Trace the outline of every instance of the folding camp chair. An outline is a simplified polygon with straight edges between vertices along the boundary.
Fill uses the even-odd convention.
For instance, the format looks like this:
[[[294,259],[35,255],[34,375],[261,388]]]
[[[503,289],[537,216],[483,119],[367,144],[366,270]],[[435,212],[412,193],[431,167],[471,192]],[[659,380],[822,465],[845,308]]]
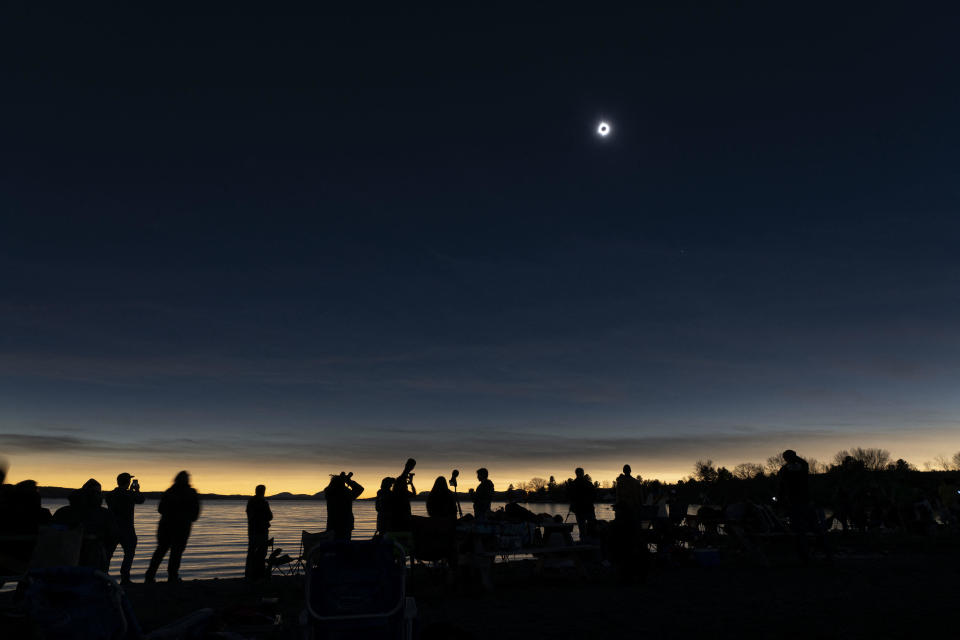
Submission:
[[[78,565],[84,538],[83,527],[70,528],[60,525],[42,526],[37,535],[4,536],[0,541],[21,545],[26,544],[29,548],[28,561],[23,561],[23,550],[22,546],[16,556],[4,557],[0,563],[4,568],[0,577],[0,587],[6,582],[18,582],[26,576],[27,570],[62,566],[73,567]]]
[[[100,571],[86,567],[58,567],[31,570],[26,579],[25,599],[27,612],[40,637],[50,640],[162,640],[202,638],[213,616],[213,609],[203,609],[149,634],[144,634],[122,589],[112,578]]]
[[[410,640],[413,636],[413,623],[416,613],[415,599],[406,596],[406,571],[401,554],[396,554],[396,545],[388,540],[351,541],[324,541],[313,547],[306,558],[305,608],[300,618],[306,638],[325,639],[342,638],[376,640]]]
[[[283,548],[275,546],[275,539],[271,537],[267,543],[270,553],[266,559],[267,575],[271,575],[275,569],[281,575],[293,576],[296,572],[296,560],[288,554],[283,552]]]
[[[302,529],[301,536],[300,551],[297,558],[295,559],[290,568],[290,574],[295,575],[305,571],[305,565],[306,559],[310,551],[319,543],[329,540],[330,536],[327,532],[311,533]]]
[[[432,518],[412,515],[411,520],[412,548],[410,552],[412,566],[414,560],[422,562],[454,561],[450,564],[455,564],[456,552],[456,518]],[[402,543],[397,543],[402,547]]]

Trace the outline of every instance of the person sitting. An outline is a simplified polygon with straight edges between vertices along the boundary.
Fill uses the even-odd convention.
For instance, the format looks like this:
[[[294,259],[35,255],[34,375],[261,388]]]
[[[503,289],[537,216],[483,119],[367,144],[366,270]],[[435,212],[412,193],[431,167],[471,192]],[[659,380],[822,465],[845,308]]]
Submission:
[[[53,515],[52,523],[72,527],[83,526],[84,539],[81,547],[79,565],[94,568],[106,572],[108,568],[109,551],[115,547],[119,538],[119,531],[114,515],[102,506],[102,491],[100,483],[94,479],[89,479],[81,488],[72,492],[68,498],[69,504],[57,510]]]
[[[457,514],[456,500],[454,494],[449,488],[444,476],[437,477],[428,497],[426,504],[428,515],[435,518],[456,518]]]
[[[39,527],[50,522],[51,516],[49,510],[41,506],[41,498],[35,480],[25,480],[13,485],[2,485],[0,504],[0,535],[14,536],[15,539],[3,542],[0,548],[0,556],[5,558],[4,565],[21,566],[28,562],[36,542],[35,537],[39,531]]]
[[[947,524],[954,524],[960,517],[960,487],[955,477],[948,477],[943,480],[938,487],[937,491],[940,508],[940,515],[943,522]]]
[[[324,492],[327,510],[327,531],[332,533],[334,540],[349,541],[354,527],[354,517],[352,509],[352,502],[361,495],[364,489],[360,484],[352,480],[353,472],[347,473],[341,472],[338,476],[331,475],[331,479]]]

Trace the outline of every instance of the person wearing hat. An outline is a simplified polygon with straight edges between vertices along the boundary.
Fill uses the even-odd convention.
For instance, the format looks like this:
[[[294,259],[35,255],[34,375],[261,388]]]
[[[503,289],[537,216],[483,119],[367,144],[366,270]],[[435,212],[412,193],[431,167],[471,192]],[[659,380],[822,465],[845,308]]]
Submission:
[[[127,584],[131,583],[130,572],[138,540],[134,524],[134,513],[135,505],[145,503],[145,497],[139,492],[139,483],[134,481],[131,488],[132,475],[125,472],[117,475],[117,487],[110,492],[106,494],[106,502],[116,521],[119,532],[119,546],[123,547],[124,557],[120,568],[121,584]],[[118,544],[113,544],[108,553],[108,564],[117,548]]]

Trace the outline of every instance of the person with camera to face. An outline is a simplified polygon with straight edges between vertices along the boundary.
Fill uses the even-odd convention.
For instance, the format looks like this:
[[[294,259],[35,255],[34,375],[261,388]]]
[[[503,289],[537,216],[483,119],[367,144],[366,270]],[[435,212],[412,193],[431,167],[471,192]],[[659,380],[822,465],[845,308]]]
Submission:
[[[395,478],[386,507],[386,516],[384,520],[384,526],[385,532],[398,532],[410,530],[412,514],[411,505],[411,498],[417,494],[413,483],[415,460],[411,457],[406,462],[400,475]]]
[[[363,493],[363,487],[352,479],[353,473],[342,472],[338,475],[331,475],[331,479],[324,492],[327,510],[327,531],[331,532],[334,540],[349,541],[354,527],[354,516],[352,510],[352,502]]]
[[[135,505],[145,503],[145,498],[140,492],[139,482],[131,474],[124,472],[117,475],[117,487],[105,495],[105,500],[110,511],[115,518],[119,533],[118,543],[114,543],[108,551],[108,566],[118,545],[122,547],[124,555],[120,570],[121,584],[131,584],[130,572],[138,540],[134,524],[134,513]]]

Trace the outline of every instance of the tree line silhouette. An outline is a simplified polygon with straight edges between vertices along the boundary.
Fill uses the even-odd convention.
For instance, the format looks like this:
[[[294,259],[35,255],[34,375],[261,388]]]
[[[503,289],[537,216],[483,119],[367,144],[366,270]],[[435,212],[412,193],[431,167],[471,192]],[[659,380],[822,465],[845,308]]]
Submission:
[[[582,468],[575,468],[574,477],[561,481],[538,478],[498,493],[486,467],[476,470],[478,486],[458,495],[456,469],[449,480],[438,476],[427,494],[428,517],[449,521],[476,519],[480,521],[540,517],[517,503],[547,501],[569,504],[583,539],[606,536],[619,541],[620,548],[634,548],[643,521],[661,520],[660,540],[680,540],[673,537],[693,509],[700,522],[745,521],[744,514],[763,518],[775,504],[787,519],[800,546],[810,534],[822,542],[827,531],[835,527],[844,531],[896,530],[927,535],[943,524],[955,531],[960,521],[959,464],[945,463],[946,471],[921,471],[901,458],[894,461],[885,449],[859,447],[838,451],[830,465],[807,460],[790,449],[769,457],[765,463],[741,463],[731,469],[698,459],[690,476],[671,485],[633,475],[629,464],[612,485],[593,480]],[[138,542],[134,524],[134,507],[145,503],[137,482],[128,472],[117,475],[117,486],[108,493],[92,478],[70,494],[69,503],[53,513],[42,507],[38,485],[29,479],[13,485],[3,484],[6,468],[0,463],[0,538],[7,537],[0,552],[0,562],[28,560],[32,548],[23,537],[38,534],[44,525],[82,529],[85,535],[79,553],[82,564],[106,570],[117,548],[122,546],[121,582],[130,582],[130,568]],[[163,494],[157,508],[161,515],[156,533],[157,543],[143,581],[152,583],[163,560],[169,552],[168,581],[179,582],[179,564],[194,522],[201,516],[201,502],[187,472],[182,470]],[[376,496],[377,534],[407,535],[416,529],[410,501],[418,495],[414,485],[415,460],[410,458],[398,476],[383,478]],[[326,488],[327,532],[333,540],[350,541],[354,527],[352,504],[364,490],[349,472],[331,476]],[[246,576],[252,579],[262,579],[272,514],[261,484],[247,505],[249,543]],[[614,503],[615,518],[608,529],[597,517],[593,504],[606,500]],[[461,497],[474,507],[465,517],[460,502]],[[493,501],[506,500],[506,507],[494,508]],[[801,558],[808,558],[806,547],[799,549]],[[953,459],[960,464],[960,452]]]

